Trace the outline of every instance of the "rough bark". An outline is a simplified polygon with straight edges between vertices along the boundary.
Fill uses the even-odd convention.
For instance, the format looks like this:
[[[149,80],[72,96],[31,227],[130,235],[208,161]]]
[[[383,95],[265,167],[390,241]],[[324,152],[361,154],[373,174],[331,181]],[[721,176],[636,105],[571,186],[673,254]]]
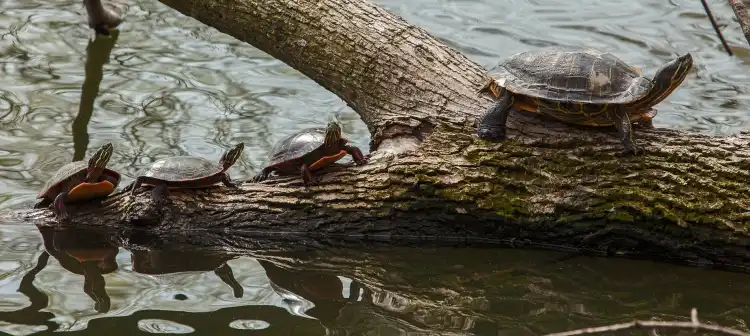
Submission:
[[[718,137],[661,129],[637,129],[636,136],[646,153],[636,157],[625,155],[612,130],[568,126],[534,116],[513,113],[509,119],[508,139],[497,144],[476,139],[474,119],[490,105],[490,99],[475,94],[485,79],[482,67],[399,17],[362,0],[160,0],[179,11],[259,48],[298,70],[343,99],[362,117],[372,135],[370,163],[362,167],[334,166],[324,175],[321,185],[305,189],[298,178],[276,179],[259,184],[245,183],[238,191],[219,187],[196,191],[174,192],[169,205],[159,212],[152,207],[146,192],[134,198],[117,193],[103,202],[101,207],[78,207],[74,225],[109,226],[147,226],[153,231],[215,230],[252,232],[266,236],[297,236],[396,241],[454,240],[508,242],[632,255],[673,258],[684,261],[745,267],[750,263],[750,198],[750,134]],[[57,225],[49,211],[29,211],[21,214],[43,225]]]

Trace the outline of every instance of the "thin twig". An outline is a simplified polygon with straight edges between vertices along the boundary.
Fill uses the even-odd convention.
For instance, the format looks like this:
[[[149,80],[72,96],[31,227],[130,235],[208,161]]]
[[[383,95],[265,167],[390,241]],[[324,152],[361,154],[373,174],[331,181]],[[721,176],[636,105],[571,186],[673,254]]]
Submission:
[[[717,23],[714,18],[711,11],[710,10],[706,1],[707,0],[701,0],[701,2],[703,6],[712,25],[725,49],[730,56],[734,55],[733,54],[728,44],[724,38],[719,28]]]
[[[743,32],[750,46],[750,15],[747,8],[742,0],[727,0],[733,9],[736,16]]]
[[[545,336],[568,336],[590,334],[617,331],[627,329],[649,329],[660,328],[683,329],[691,329],[694,331],[711,331],[726,335],[741,336],[750,336],[750,334],[735,329],[719,326],[706,324],[699,322],[696,308],[692,308],[691,313],[691,322],[651,321],[636,321],[599,327],[587,328],[558,333],[549,334]]]

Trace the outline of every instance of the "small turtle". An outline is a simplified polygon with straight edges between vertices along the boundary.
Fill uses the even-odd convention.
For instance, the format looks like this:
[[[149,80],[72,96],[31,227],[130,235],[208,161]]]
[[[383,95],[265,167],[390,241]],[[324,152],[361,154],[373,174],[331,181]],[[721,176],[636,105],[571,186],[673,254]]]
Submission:
[[[357,165],[365,164],[366,160],[360,150],[356,147],[347,145],[348,140],[342,137],[340,125],[336,122],[329,122],[326,128],[309,128],[290,135],[278,141],[270,152],[268,166],[252,179],[253,182],[260,182],[266,179],[273,171],[284,175],[301,174],[305,186],[316,183],[312,178],[311,173],[324,167],[334,163],[349,154]]]
[[[200,157],[190,156],[179,156],[166,158],[155,161],[147,168],[139,173],[134,182],[125,187],[122,191],[130,191],[132,196],[141,185],[149,185],[155,187],[152,191],[152,198],[157,204],[161,205],[165,203],[169,193],[168,189],[191,188],[205,188],[220,182],[229,188],[237,188],[240,183],[233,182],[226,171],[238,160],[244,149],[244,143],[240,142],[233,148],[225,152],[217,163]]]
[[[111,143],[106,143],[87,161],[73,161],[61,167],[46,183],[39,193],[37,197],[43,199],[34,206],[35,209],[47,207],[53,204],[53,209],[60,220],[66,220],[70,217],[65,204],[106,197],[115,190],[121,178],[120,174],[106,167],[113,152],[113,147]]]
[[[89,27],[93,29],[97,34],[109,36],[110,34],[110,29],[113,29],[119,25],[122,21],[120,15],[114,11],[106,8],[102,5],[101,0],[84,0],[84,5],[87,11]]]
[[[590,126],[616,126],[621,141],[627,150],[636,153],[640,152],[633,139],[631,121],[637,121],[652,128],[651,120],[657,113],[652,107],[662,101],[683,82],[693,64],[692,56],[688,53],[665,64],[656,73],[653,79],[646,78],[640,70],[627,64],[611,54],[588,48],[554,47],[515,54],[491,70],[488,82],[478,92],[488,93],[498,100],[480,119],[477,132],[480,139],[497,140],[505,137],[508,112],[512,108],[539,113],[569,123]]]

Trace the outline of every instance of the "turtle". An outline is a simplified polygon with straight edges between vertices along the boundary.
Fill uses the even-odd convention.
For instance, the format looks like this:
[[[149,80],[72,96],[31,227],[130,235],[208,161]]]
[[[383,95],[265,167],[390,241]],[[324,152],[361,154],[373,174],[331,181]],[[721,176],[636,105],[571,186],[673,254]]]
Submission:
[[[111,34],[110,30],[115,28],[123,21],[119,14],[112,10],[104,7],[101,2],[101,0],[84,0],[84,5],[86,9],[88,17],[88,26],[95,31],[96,34],[108,36]]]
[[[537,50],[522,52],[511,56],[489,71],[485,85],[478,90],[478,94],[489,94],[497,100],[479,119],[477,134],[480,139],[495,141],[505,137],[507,117],[511,108],[540,114],[568,123],[589,126],[615,126],[621,142],[628,152],[638,154],[641,150],[634,142],[631,121],[647,127],[653,127],[652,119],[657,113],[652,107],[662,101],[683,82],[693,64],[692,56],[688,53],[670,61],[657,70],[653,79],[646,78],[641,70],[627,64],[612,54],[587,47],[551,47]]]
[[[70,217],[65,204],[106,197],[115,190],[121,179],[120,174],[113,170],[106,168],[113,152],[113,147],[110,142],[100,147],[88,161],[73,161],[61,167],[46,183],[36,197],[43,199],[34,205],[35,209],[43,208],[52,205],[55,213],[60,220],[66,220]]]
[[[306,187],[317,182],[312,180],[312,172],[334,163],[347,155],[351,155],[356,165],[362,165],[367,162],[360,149],[354,146],[347,145],[348,140],[342,136],[340,125],[332,120],[325,128],[317,127],[304,129],[280,139],[274,146],[268,155],[269,163],[260,173],[251,180],[256,183],[267,179],[272,172],[284,175],[300,174]]]
[[[244,149],[244,143],[240,142],[232,148],[226,151],[221,157],[218,163],[197,156],[178,156],[161,159],[154,162],[148,167],[138,173],[136,179],[122,190],[131,192],[131,196],[135,196],[136,190],[142,185],[153,186],[152,195],[152,200],[159,205],[165,204],[169,193],[169,189],[190,188],[202,188],[209,187],[220,182],[224,185],[231,188],[237,188],[240,183],[232,181],[227,171],[240,157]]]

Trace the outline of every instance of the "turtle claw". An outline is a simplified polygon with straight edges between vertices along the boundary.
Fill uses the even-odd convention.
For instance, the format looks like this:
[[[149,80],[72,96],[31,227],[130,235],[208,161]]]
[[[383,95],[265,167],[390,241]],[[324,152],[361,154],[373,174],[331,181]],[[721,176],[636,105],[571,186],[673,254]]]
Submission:
[[[272,169],[266,168],[265,168],[258,174],[254,176],[251,180],[252,183],[258,183],[264,181],[268,178],[272,171]]]
[[[506,130],[503,128],[498,128],[482,127],[477,129],[477,133],[478,137],[483,140],[494,141],[503,140],[506,136]]]
[[[623,140],[623,144],[626,150],[626,152],[631,153],[634,155],[638,155],[643,154],[643,149],[635,144],[634,142],[627,140]]]
[[[313,186],[317,186],[321,184],[322,182],[322,178],[311,178],[309,182],[306,183],[306,187]]]

